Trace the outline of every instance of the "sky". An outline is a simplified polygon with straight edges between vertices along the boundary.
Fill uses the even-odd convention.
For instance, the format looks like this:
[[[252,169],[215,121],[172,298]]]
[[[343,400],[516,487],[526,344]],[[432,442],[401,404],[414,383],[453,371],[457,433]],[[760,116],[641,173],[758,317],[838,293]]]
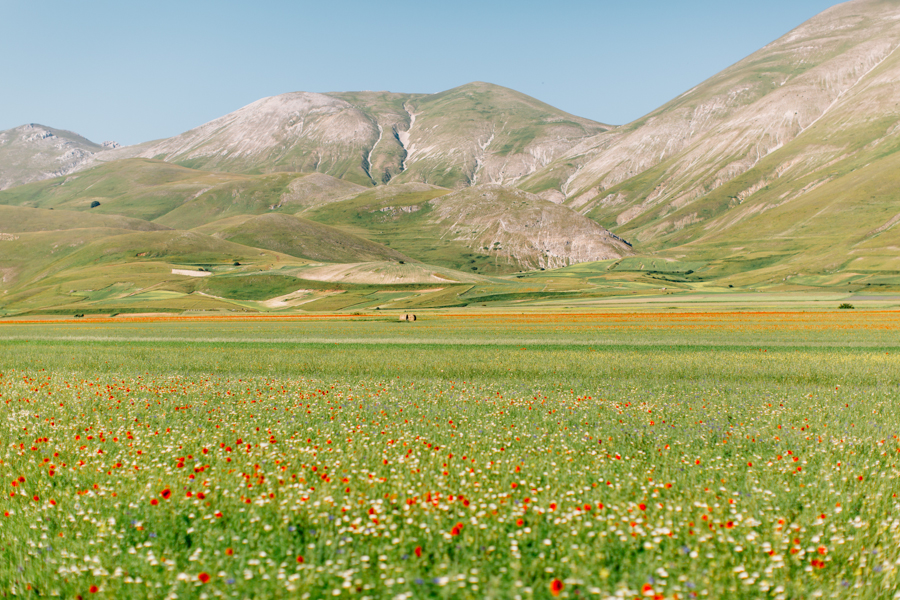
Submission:
[[[832,0],[483,0],[257,0],[251,2],[196,0],[112,1],[0,0],[0,131],[31,122],[75,132],[97,142],[112,140],[127,145],[176,135],[267,96],[294,91],[318,92],[372,90],[434,94],[472,81],[485,81],[514,89],[573,114],[610,124],[634,121],[767,44],[836,3]]]

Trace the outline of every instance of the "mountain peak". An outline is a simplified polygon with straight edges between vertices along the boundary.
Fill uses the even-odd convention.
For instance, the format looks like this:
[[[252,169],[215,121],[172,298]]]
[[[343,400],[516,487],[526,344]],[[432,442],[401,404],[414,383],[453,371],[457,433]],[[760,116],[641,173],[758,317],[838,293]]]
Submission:
[[[68,174],[89,165],[94,155],[107,149],[71,131],[57,129],[36,123],[29,123],[15,128],[0,132],[0,190],[44,179]]]

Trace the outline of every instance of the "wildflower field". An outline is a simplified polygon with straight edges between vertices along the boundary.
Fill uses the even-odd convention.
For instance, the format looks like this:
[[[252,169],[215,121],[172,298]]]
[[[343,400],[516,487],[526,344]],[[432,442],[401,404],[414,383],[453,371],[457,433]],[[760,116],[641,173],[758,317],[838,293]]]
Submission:
[[[410,325],[375,316],[253,319],[121,319],[0,323],[0,409],[2,413],[0,553],[0,592],[4,597],[129,598],[813,598],[900,598],[900,320],[897,312],[825,311],[804,313],[426,314]]]

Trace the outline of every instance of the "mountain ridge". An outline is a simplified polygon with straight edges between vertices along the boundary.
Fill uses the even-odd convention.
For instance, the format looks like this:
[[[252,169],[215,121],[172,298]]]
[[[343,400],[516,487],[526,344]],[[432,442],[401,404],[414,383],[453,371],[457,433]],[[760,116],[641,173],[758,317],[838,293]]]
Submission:
[[[121,147],[115,142],[110,141],[97,144],[73,132],[33,123],[29,123],[12,129],[0,131],[0,190],[2,190],[32,182],[68,174],[90,165],[96,154]]]
[[[325,93],[295,92],[264,98],[182,134],[145,147],[136,156],[173,162],[194,168],[252,173],[276,171],[320,172],[365,185],[382,185],[396,178],[398,182],[420,181],[453,188],[483,182],[512,183],[542,167],[586,135],[608,130],[609,126],[571,115],[518,92],[491,84],[475,82],[436,94],[403,94],[388,92],[341,92]]]

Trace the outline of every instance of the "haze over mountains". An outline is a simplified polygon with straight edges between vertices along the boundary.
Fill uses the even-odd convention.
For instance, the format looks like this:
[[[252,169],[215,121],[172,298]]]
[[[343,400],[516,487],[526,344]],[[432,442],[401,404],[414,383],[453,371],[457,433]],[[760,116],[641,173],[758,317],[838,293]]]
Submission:
[[[660,286],[647,272],[664,273],[669,285],[820,287],[843,285],[889,290],[900,284],[900,198],[897,191],[900,137],[900,0],[854,0],[831,9],[634,123],[615,127],[572,116],[517,92],[487,83],[474,83],[433,95],[372,92],[322,94],[299,92],[264,99],[173,138],[125,148],[105,148],[71,134],[31,125],[0,133],[0,202],[23,211],[76,211],[85,236],[73,243],[71,230],[17,231],[0,219],[0,264],[5,292],[26,294],[6,307],[68,306],[72,299],[49,293],[48,257],[35,250],[58,234],[71,249],[125,234],[99,217],[124,217],[191,234],[202,262],[183,243],[170,253],[159,232],[142,257],[141,234],[130,234],[136,252],[121,264],[160,259],[160,264],[204,264],[218,244],[231,244],[211,266],[212,280],[250,276],[246,260],[273,274],[272,260],[303,270],[311,263],[370,265],[341,271],[360,285],[386,281],[384,273],[410,284],[440,281],[479,284],[486,277],[601,261],[594,270],[607,280],[645,281],[647,289]],[[152,285],[190,295],[201,284],[158,278]],[[519,285],[522,276],[491,285]]]

